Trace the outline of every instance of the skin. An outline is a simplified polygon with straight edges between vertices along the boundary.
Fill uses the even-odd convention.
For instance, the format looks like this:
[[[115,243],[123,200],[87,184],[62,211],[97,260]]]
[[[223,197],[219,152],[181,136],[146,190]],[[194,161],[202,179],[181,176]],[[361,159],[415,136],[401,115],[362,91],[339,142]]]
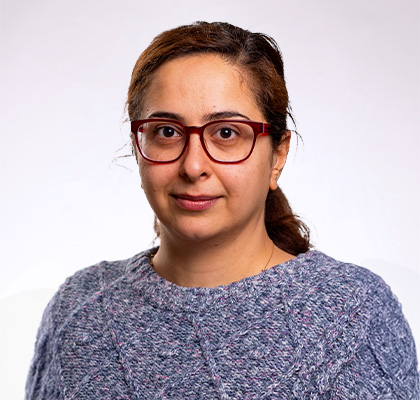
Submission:
[[[290,134],[286,138],[280,147],[273,149],[268,135],[259,137],[250,158],[239,164],[221,164],[211,161],[204,152],[198,135],[192,134],[186,151],[180,159],[170,164],[155,164],[147,161],[137,154],[143,189],[149,202],[160,222],[161,245],[153,261],[155,270],[163,277],[181,286],[213,287],[230,283],[259,273],[268,262],[267,268],[294,257],[273,246],[267,234],[264,223],[265,198],[269,189],[274,190],[287,156]],[[176,119],[188,126],[200,126],[211,120],[226,118],[266,122],[246,81],[246,73],[217,55],[193,55],[167,62],[157,70],[147,91],[141,118],[159,117]]]

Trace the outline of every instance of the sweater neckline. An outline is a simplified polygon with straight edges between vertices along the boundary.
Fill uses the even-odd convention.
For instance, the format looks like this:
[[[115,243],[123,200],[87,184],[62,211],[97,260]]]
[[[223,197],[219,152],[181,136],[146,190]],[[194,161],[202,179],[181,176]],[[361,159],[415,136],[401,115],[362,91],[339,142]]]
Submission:
[[[199,312],[210,309],[215,309],[228,306],[233,303],[255,300],[265,293],[273,294],[273,288],[279,288],[279,283],[284,282],[287,271],[294,269],[305,262],[319,252],[315,250],[311,250],[283,263],[272,267],[256,275],[244,278],[239,281],[216,287],[186,287],[177,285],[161,277],[152,267],[150,261],[150,256],[156,252],[158,248],[151,248],[132,258],[128,264],[126,275],[133,289],[147,302],[155,307],[176,312]]]

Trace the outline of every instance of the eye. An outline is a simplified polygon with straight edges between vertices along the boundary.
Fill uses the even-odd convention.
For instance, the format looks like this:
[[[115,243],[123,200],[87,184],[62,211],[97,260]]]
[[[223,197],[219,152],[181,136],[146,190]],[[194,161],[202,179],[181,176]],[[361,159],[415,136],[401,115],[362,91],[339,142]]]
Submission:
[[[217,138],[226,139],[231,139],[238,135],[238,132],[237,132],[233,129],[229,127],[225,127],[218,129],[215,134],[215,135]]]
[[[169,138],[182,136],[181,128],[173,126],[167,125],[165,126],[159,126],[155,127],[154,132],[155,135],[164,138]]]
[[[211,135],[212,136],[212,140],[223,141],[230,141],[238,139],[241,134],[240,128],[232,125],[217,125],[213,127],[213,131]]]

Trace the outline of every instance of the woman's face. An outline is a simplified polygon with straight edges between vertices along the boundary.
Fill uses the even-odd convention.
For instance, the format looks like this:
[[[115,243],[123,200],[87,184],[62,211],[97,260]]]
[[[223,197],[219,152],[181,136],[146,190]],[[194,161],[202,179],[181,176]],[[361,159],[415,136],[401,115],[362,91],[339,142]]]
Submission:
[[[273,152],[269,136],[258,137],[251,157],[239,164],[219,164],[210,160],[203,149],[198,135],[191,134],[187,148],[181,159],[169,164],[157,164],[146,161],[139,153],[138,157],[142,185],[149,202],[161,224],[161,241],[168,239],[198,241],[215,239],[221,241],[236,235],[252,235],[264,228],[264,206],[269,187],[275,188],[277,179],[286,159],[288,143]],[[187,126],[200,126],[210,121],[226,118],[265,122],[262,114],[246,81],[246,75],[233,65],[217,55],[193,55],[167,62],[156,71],[146,94],[141,119],[156,117],[175,119]]]

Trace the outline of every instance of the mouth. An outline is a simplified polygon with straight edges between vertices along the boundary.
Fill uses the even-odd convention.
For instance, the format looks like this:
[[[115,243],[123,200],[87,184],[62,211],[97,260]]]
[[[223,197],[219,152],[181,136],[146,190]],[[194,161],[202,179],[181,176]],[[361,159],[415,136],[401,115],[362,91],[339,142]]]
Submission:
[[[220,198],[220,196],[197,195],[197,196],[185,194],[173,194],[172,196],[179,207],[185,210],[194,211],[202,211],[211,208]]]

